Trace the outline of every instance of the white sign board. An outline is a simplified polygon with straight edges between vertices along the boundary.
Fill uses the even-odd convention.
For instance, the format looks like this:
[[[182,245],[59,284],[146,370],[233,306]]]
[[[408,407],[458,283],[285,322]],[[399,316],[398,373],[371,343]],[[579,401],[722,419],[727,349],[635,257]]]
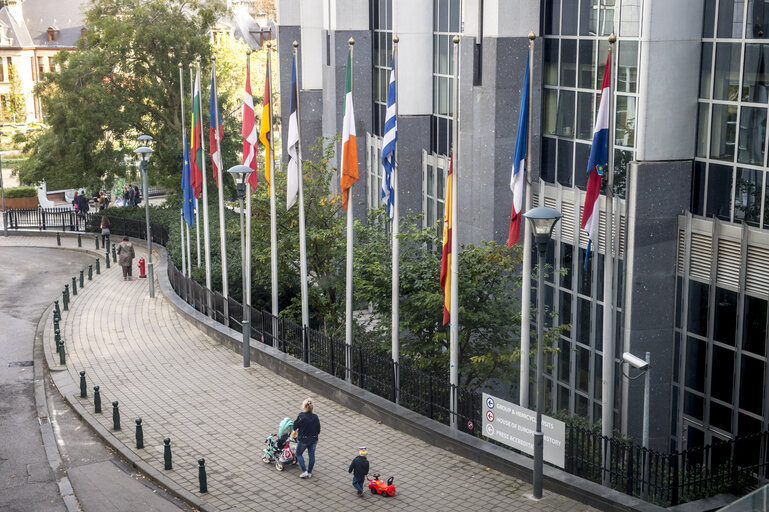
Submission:
[[[534,455],[534,434],[536,430],[536,412],[483,393],[483,434],[488,438],[512,447],[530,455]],[[543,455],[544,461],[562,468],[565,467],[565,423],[561,421],[542,415],[542,431],[544,435]]]

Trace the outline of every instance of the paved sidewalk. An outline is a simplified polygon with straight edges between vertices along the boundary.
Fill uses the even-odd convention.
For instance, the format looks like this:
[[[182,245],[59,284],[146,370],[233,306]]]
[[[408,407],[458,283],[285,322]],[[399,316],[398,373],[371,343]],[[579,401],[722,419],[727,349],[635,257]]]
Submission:
[[[539,510],[586,511],[594,509],[546,491],[546,498],[538,503],[526,497],[532,486],[415,439],[321,397],[312,395],[323,426],[312,480],[300,480],[298,466],[279,472],[259,459],[265,437],[275,431],[283,416],[295,417],[308,391],[261,367],[242,368],[242,357],[212,340],[177,311],[156,286],[156,298],[149,299],[146,280],[123,281],[119,266],[114,265],[85,285],[63,315],[62,334],[69,352],[65,371],[77,384],[80,370],[87,371],[88,399],[78,399],[89,415],[107,430],[112,430],[111,400],[119,400],[123,430],[112,433],[133,453],[163,473],[162,439],[169,436],[172,441],[174,469],[164,474],[212,507],[221,510],[274,510],[300,507],[305,510],[424,510],[429,511],[502,510],[531,511]],[[361,444],[368,447],[371,470],[394,476],[399,495],[394,498],[355,494],[346,469]],[[0,245],[56,246],[56,237],[13,237],[0,240]],[[205,456],[208,473],[208,494],[198,493],[197,459]],[[145,450],[134,449],[134,418],[143,418]],[[92,389],[97,383],[101,388],[104,414],[93,414]],[[51,319],[45,335],[49,360],[58,362],[54,349]],[[137,257],[146,257],[146,246],[136,243]],[[75,240],[63,239],[63,244],[71,247]],[[93,239],[82,244],[93,249]]]

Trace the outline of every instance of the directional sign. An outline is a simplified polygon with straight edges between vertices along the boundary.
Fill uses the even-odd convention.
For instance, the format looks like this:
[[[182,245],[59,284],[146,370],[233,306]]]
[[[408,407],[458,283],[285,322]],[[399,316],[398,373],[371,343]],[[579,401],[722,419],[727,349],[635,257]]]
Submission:
[[[483,398],[485,405],[483,419],[483,431],[487,437],[517,449],[530,455],[534,454],[534,434],[536,430],[536,412],[519,406],[484,393]],[[542,431],[544,435],[544,442],[543,453],[544,461],[563,468],[565,464],[565,423],[543,415],[542,420]]]

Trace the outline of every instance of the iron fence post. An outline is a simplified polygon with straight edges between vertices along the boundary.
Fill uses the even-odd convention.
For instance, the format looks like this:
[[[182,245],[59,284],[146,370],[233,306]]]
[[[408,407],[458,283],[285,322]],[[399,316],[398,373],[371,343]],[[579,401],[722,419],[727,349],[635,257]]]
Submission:
[[[303,352],[303,359],[305,363],[309,364],[310,359],[309,354],[309,336],[307,331],[307,327],[303,325],[301,329],[302,334]]]
[[[568,434],[567,464],[566,468],[567,472],[573,474],[574,472],[574,427],[567,424]]]
[[[630,446],[625,446],[628,454],[627,458],[626,479],[626,494],[633,496],[633,460],[634,462],[633,451],[634,451],[632,445]],[[608,478],[611,479],[611,473]]]
[[[430,374],[428,377],[428,394],[429,412],[429,416],[432,420],[434,418],[433,403],[433,379]]]
[[[672,470],[673,474],[671,494],[671,506],[679,505],[679,471],[678,456],[678,452],[676,452],[672,455],[671,460]]]

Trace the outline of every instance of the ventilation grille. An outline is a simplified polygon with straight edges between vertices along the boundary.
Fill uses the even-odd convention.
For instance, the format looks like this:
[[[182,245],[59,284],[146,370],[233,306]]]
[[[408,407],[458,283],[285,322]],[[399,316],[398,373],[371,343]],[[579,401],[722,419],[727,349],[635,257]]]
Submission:
[[[767,270],[769,267],[769,250],[763,248],[753,247],[749,247],[747,254],[746,285],[745,286],[747,292],[764,296],[769,295],[769,279],[767,279]]]
[[[733,241],[722,239],[718,241],[717,284],[720,286],[725,286],[739,289],[739,276],[741,264],[741,248],[740,243]]]
[[[691,242],[690,271],[690,276],[699,280],[706,282],[710,281],[712,254],[711,237],[702,234],[692,233]]]
[[[569,243],[573,243],[575,225],[576,221],[575,216],[575,208],[573,203],[564,202],[562,205],[562,210],[563,217],[561,221],[561,239]]]
[[[686,243],[686,230],[679,230],[678,239],[677,269],[678,274],[683,276],[685,271],[685,265]]]

